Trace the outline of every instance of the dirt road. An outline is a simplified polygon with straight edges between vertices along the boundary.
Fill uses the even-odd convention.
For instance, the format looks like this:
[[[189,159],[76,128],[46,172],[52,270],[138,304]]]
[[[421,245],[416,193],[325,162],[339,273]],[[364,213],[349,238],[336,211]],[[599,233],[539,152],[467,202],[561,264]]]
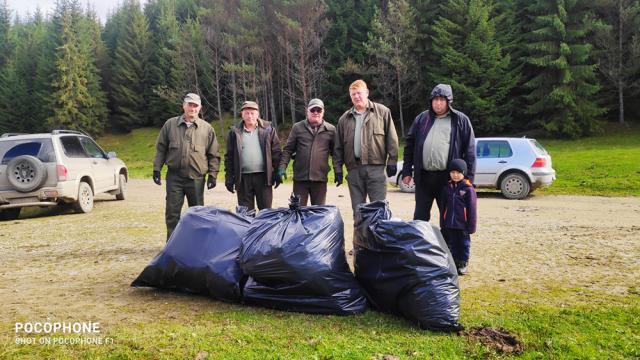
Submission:
[[[112,196],[100,195],[92,213],[83,215],[55,210],[31,211],[18,220],[0,223],[0,303],[2,307],[0,322],[5,324],[20,321],[99,321],[104,324],[135,322],[159,318],[173,318],[206,311],[229,310],[232,306],[194,296],[130,288],[129,284],[165,244],[164,207],[164,187],[155,186],[151,180],[134,180],[130,183],[127,201],[115,201]],[[480,193],[479,198],[479,220],[478,233],[472,237],[472,257],[469,268],[471,274],[460,279],[463,289],[487,286],[504,286],[510,289],[529,289],[557,284],[621,294],[640,291],[640,198],[614,198],[567,196],[535,196],[523,201],[507,201],[495,193]],[[331,187],[327,202],[339,205],[345,223],[346,249],[351,249],[352,214],[347,186]],[[409,220],[412,216],[414,203],[413,194],[400,193],[397,189],[390,189],[388,196],[394,216]],[[220,185],[211,191],[206,191],[205,204],[228,208],[235,207],[235,198]],[[292,185],[286,184],[275,190],[275,207],[285,206]],[[0,335],[5,335],[9,329],[1,329]]]

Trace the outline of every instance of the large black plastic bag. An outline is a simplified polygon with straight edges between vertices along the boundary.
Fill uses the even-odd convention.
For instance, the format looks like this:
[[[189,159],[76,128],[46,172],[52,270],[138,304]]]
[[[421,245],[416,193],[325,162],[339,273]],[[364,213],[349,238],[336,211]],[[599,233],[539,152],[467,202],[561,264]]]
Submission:
[[[208,295],[217,299],[230,302],[240,302],[243,274],[237,261],[242,238],[248,230],[252,220],[251,213],[247,213],[245,209],[239,207],[237,214],[219,208],[198,206],[189,208],[178,224],[165,247],[130,285],[135,287],[146,286]]]
[[[428,222],[392,220],[387,201],[377,201],[358,206],[355,220],[354,253],[355,276],[367,293],[369,301],[375,309],[400,315],[418,323],[421,328],[442,331],[457,331],[463,328],[458,322],[460,309],[460,295],[456,268],[449,251],[438,229],[434,229]]]
[[[284,310],[321,314],[349,315],[365,312],[367,305],[365,297],[348,266],[344,250],[344,225],[338,209],[334,206],[312,206],[298,208],[294,203],[289,210],[285,208],[262,210],[255,219],[250,230],[244,238],[239,260],[244,273],[250,276],[245,286],[243,295],[246,303]]]

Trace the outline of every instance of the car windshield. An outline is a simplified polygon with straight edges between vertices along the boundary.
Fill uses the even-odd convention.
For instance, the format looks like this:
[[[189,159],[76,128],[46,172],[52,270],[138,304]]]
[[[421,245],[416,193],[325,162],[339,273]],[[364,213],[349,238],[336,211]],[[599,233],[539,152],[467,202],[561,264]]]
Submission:
[[[24,155],[33,156],[44,162],[55,162],[55,157],[51,139],[44,138],[42,139],[21,139],[0,141],[0,157],[1,161],[0,164],[5,165],[9,163],[13,158]]]
[[[530,139],[529,141],[530,141],[541,155],[548,155],[548,153],[544,147],[538,142],[534,139]]]

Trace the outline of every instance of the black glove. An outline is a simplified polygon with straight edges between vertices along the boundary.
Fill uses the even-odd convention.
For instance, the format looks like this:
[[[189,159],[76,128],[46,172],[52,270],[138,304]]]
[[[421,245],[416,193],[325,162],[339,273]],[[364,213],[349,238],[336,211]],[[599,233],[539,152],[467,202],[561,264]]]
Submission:
[[[232,180],[228,180],[226,181],[225,182],[225,186],[227,190],[231,193],[235,193],[234,188],[234,181]]]
[[[343,183],[343,174],[342,172],[338,172],[334,174],[336,186],[338,187],[339,186]]]
[[[274,188],[276,188],[281,184],[283,180],[282,179],[282,175],[281,177],[278,170],[274,171],[272,178],[274,184],[275,184]]]
[[[397,171],[397,165],[387,165],[386,167],[386,171],[387,177],[391,177],[396,175]]]
[[[157,185],[161,185],[162,184],[161,180],[161,176],[160,171],[153,171],[153,180]]]
[[[207,182],[207,189],[211,189],[215,187],[216,185],[216,177],[215,177],[212,175],[208,175]]]

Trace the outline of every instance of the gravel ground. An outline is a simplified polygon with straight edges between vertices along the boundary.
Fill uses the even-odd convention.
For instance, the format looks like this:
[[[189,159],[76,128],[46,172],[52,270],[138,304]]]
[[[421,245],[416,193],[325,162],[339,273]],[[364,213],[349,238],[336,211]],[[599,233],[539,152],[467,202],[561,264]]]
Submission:
[[[128,198],[124,201],[116,201],[113,196],[100,195],[91,214],[74,214],[68,210],[46,209],[24,212],[19,220],[0,223],[0,305],[0,323],[12,323],[20,321],[98,321],[104,324],[136,323],[159,318],[169,319],[192,316],[205,311],[232,311],[235,307],[202,297],[143,289],[132,289],[129,284],[165,245],[164,206],[164,187],[154,185],[151,180],[132,180],[129,185]],[[472,257],[469,268],[470,274],[460,279],[462,289],[502,286],[512,289],[543,289],[557,285],[567,288],[582,288],[620,295],[638,291],[640,274],[640,198],[619,198],[535,195],[523,201],[506,201],[498,193],[479,193],[479,214],[478,233],[472,236]],[[397,189],[389,189],[388,197],[394,217],[412,219],[414,204],[413,194],[400,193]],[[347,187],[330,187],[327,202],[339,206],[347,230],[354,226]],[[205,204],[232,209],[235,205],[235,197],[220,186],[206,193]],[[292,184],[285,184],[275,190],[274,207],[286,207]],[[352,232],[346,230],[345,251],[351,248]],[[7,328],[0,331],[0,335],[7,335],[12,329]]]

